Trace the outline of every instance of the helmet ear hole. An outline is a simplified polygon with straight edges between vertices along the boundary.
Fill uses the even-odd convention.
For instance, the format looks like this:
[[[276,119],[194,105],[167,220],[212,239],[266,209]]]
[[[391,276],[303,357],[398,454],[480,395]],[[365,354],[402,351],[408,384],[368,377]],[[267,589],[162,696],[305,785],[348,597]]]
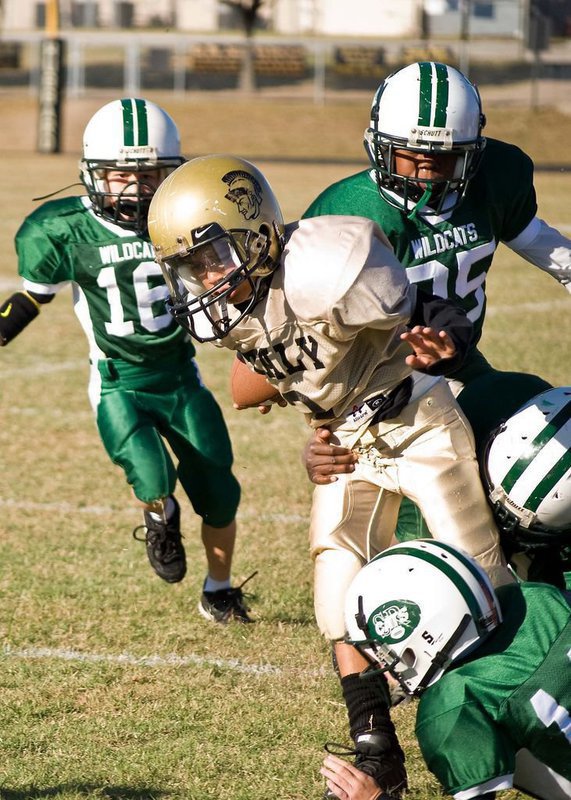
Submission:
[[[404,665],[409,669],[413,668],[417,660],[415,652],[412,648],[407,647],[403,651],[401,655],[401,659]]]
[[[255,246],[257,251],[257,255],[259,259],[263,259],[267,254],[269,250],[270,239],[272,231],[272,228],[266,223],[262,223],[259,228],[259,234],[256,238]]]
[[[276,264],[272,258],[270,253],[274,230],[273,226],[263,222],[259,227],[259,232],[253,236],[252,243],[249,249],[249,257],[251,261],[258,264],[252,272],[252,275],[256,277],[262,277],[266,276],[275,270]]]

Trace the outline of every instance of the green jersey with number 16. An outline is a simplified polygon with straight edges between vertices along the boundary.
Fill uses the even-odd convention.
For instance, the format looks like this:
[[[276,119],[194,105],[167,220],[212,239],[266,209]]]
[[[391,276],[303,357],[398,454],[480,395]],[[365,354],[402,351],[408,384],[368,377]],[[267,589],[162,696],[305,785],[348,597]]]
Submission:
[[[488,138],[481,165],[470,183],[462,204],[449,215],[424,217],[421,212],[412,220],[380,198],[373,171],[366,170],[335,183],[319,195],[305,212],[304,217],[334,214],[362,216],[376,221],[387,236],[399,261],[406,267],[409,279],[431,293],[455,300],[467,313],[475,328],[474,346],[480,338],[486,307],[485,280],[495,251],[500,241],[509,242],[515,239],[534,218],[537,208],[533,179],[533,165],[528,156],[515,146]]]
[[[25,289],[40,294],[54,294],[70,282],[73,286],[75,310],[90,343],[91,362],[106,358],[122,359],[134,364],[151,365],[165,358],[176,357],[182,348],[192,356],[195,352],[185,333],[168,312],[165,303],[168,292],[149,240],[96,216],[87,197],[70,197],[45,203],[25,219],[16,236],[16,248]]]

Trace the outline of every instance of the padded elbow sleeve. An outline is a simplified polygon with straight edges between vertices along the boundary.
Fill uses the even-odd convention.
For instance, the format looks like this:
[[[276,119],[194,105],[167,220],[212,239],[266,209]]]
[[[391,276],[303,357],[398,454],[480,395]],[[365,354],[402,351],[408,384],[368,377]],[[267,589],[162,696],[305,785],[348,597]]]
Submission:
[[[10,297],[0,305],[0,346],[6,345],[20,333],[39,313],[39,304],[28,294],[24,292],[18,292]]]

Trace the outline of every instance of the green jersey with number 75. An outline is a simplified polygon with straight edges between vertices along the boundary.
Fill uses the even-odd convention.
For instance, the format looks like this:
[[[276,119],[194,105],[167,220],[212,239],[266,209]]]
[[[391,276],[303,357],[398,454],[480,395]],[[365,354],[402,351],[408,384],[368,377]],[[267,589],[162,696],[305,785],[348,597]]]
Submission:
[[[474,347],[481,336],[486,307],[486,277],[498,244],[502,242],[526,259],[550,274],[571,289],[571,269],[568,242],[561,234],[536,217],[537,205],[533,181],[533,165],[531,159],[515,145],[488,138],[478,170],[471,179],[462,202],[450,212],[425,214],[423,210],[409,217],[401,209],[385,201],[378,193],[375,170],[365,170],[331,185],[316,198],[305,213],[304,217],[332,214],[364,216],[377,222],[388,238],[398,259],[406,268],[410,280],[436,295],[453,299],[465,309],[475,328]]]

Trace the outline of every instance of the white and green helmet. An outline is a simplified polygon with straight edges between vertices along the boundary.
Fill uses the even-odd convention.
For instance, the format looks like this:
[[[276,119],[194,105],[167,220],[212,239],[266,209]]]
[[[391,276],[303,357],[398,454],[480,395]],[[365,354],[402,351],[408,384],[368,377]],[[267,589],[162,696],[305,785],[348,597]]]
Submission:
[[[539,394],[526,403],[491,435],[486,449],[482,471],[496,518],[502,529],[520,543],[533,546],[571,544],[571,386],[550,389]]]
[[[420,539],[390,547],[366,564],[353,579],[345,598],[346,641],[354,645],[376,667],[391,674],[408,694],[418,694],[439,679],[451,663],[468,655],[494,631],[501,622],[500,607],[488,576],[475,560],[456,547],[429,539]]]
[[[485,145],[485,138],[480,134],[485,123],[478,90],[462,73],[453,67],[438,62],[416,62],[389,75],[377,89],[372,103],[370,127],[365,131],[365,146],[374,170],[381,198],[408,215],[421,211],[428,215],[449,212],[462,201],[469,181],[477,170]],[[422,186],[413,178],[400,176],[395,168],[394,153],[396,149],[435,154],[451,154],[457,156],[454,174],[452,180],[424,181]]]
[[[135,173],[161,170],[161,181],[185,160],[181,155],[179,132],[172,118],[161,108],[148,100],[130,97],[110,102],[96,112],[86,126],[83,137],[83,157],[80,162],[80,175],[96,214],[124,227],[132,229],[139,233],[145,232],[149,204],[154,191],[140,183],[138,190],[119,194],[110,193],[106,175],[108,170],[121,170]]]

